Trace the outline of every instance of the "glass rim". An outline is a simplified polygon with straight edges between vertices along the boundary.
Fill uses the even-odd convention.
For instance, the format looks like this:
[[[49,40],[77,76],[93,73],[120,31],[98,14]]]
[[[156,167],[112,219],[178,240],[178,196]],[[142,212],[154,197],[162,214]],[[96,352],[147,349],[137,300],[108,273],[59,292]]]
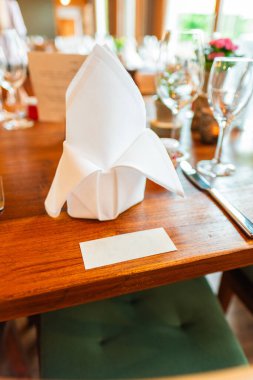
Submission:
[[[214,63],[215,61],[228,62],[246,62],[253,63],[253,58],[247,57],[215,57],[214,59]]]

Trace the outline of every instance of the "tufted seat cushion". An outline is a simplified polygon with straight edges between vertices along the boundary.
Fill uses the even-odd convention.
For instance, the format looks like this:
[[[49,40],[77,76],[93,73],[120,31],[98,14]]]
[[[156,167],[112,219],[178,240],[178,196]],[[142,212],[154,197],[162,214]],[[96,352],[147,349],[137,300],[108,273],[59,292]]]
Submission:
[[[200,278],[189,281],[169,285],[115,298],[83,305],[42,315],[41,334],[41,364],[42,376],[46,378],[66,378],[101,379],[153,377],[204,371],[246,364],[246,359],[240,347],[223,316],[220,306],[204,278]]]

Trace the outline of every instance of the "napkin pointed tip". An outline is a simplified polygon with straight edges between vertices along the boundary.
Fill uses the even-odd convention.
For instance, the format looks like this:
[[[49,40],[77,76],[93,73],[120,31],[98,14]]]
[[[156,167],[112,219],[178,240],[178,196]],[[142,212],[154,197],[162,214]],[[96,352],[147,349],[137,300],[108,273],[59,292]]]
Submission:
[[[44,204],[45,208],[46,211],[49,216],[55,219],[55,218],[59,217],[60,213],[60,211],[59,210],[55,211],[57,210],[52,210],[48,205],[47,199]]]
[[[185,199],[186,197],[185,193],[183,189],[183,188],[179,190],[178,193],[179,196]]]

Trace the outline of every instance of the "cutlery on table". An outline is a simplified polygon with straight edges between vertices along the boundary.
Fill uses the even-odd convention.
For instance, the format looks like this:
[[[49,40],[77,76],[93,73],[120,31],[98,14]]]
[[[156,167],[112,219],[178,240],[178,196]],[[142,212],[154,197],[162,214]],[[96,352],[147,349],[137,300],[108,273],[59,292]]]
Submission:
[[[189,162],[185,161],[180,162],[180,166],[184,174],[187,178],[190,181],[198,188],[206,192],[223,208],[240,228],[251,238],[253,238],[253,222],[246,217],[236,208],[216,189],[206,180],[206,178],[201,175],[191,166]]]
[[[3,183],[2,178],[0,175],[0,213],[4,208],[4,194]]]

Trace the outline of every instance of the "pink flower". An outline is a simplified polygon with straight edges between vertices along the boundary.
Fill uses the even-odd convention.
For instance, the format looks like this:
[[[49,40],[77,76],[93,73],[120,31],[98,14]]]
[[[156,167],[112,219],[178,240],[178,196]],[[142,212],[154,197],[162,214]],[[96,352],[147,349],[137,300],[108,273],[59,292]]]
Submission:
[[[209,44],[210,46],[215,48],[218,49],[223,49],[233,51],[237,50],[238,46],[233,44],[233,43],[230,38],[221,38],[219,39],[210,41]]]
[[[231,40],[232,39],[227,38],[223,40],[225,40],[225,49],[229,50],[234,51],[238,49],[238,46],[234,44],[233,43]]]
[[[217,57],[224,57],[225,55],[225,53],[223,52],[211,52],[213,53],[209,53],[207,57],[209,61],[210,60],[213,60]]]
[[[221,49],[225,47],[225,44],[224,39],[216,39],[218,40],[214,40],[210,41],[209,45],[218,49]]]

